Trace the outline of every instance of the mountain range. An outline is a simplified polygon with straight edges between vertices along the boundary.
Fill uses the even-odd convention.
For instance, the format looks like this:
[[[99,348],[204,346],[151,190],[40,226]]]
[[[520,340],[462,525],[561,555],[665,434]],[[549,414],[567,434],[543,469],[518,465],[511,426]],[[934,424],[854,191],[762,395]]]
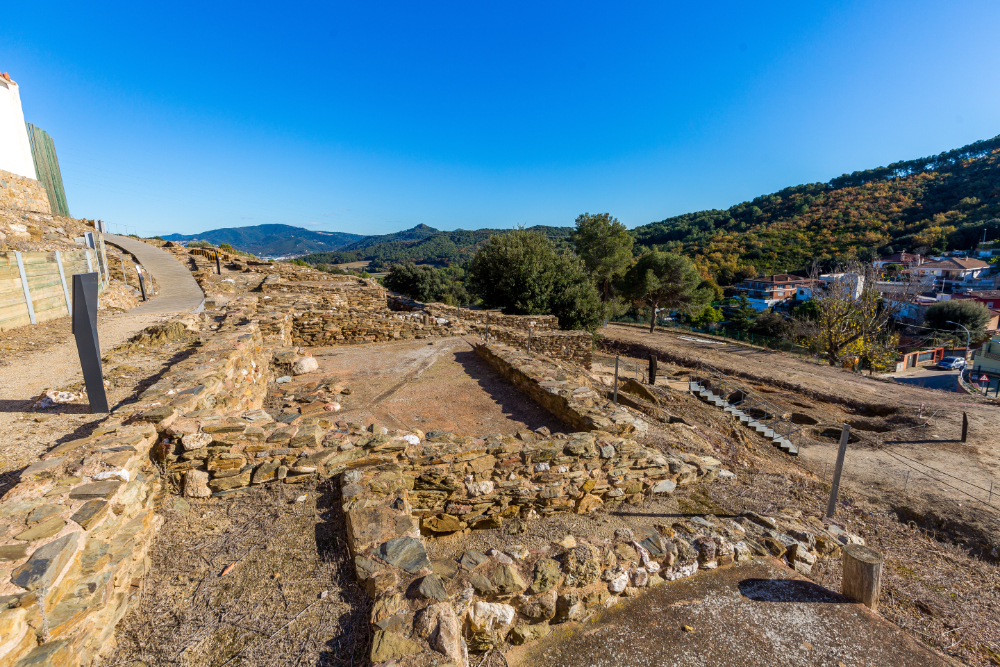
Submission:
[[[315,231],[283,224],[265,224],[253,226],[217,229],[191,235],[173,234],[162,236],[164,240],[181,242],[200,241],[207,241],[215,245],[227,243],[236,249],[267,257],[298,255],[339,249],[349,244],[364,240],[366,236],[350,233]]]
[[[635,255],[654,249],[681,253],[693,259],[704,275],[713,275],[721,285],[730,285],[749,275],[808,270],[816,261],[825,269],[852,255],[865,259],[897,252],[939,253],[948,250],[969,250],[986,235],[988,241],[1000,238],[1000,136],[932,156],[846,174],[828,181],[794,186],[721,210],[706,210],[675,216],[634,228]],[[162,238],[181,241],[204,240],[267,256],[298,255],[309,263],[342,264],[367,261],[371,270],[380,270],[402,261],[445,266],[466,261],[489,236],[505,230],[490,229],[442,231],[423,224],[393,234],[364,236],[350,233],[313,231],[286,225],[261,225],[253,227],[220,229],[189,236],[175,234]],[[574,228],[535,226],[563,247]]]

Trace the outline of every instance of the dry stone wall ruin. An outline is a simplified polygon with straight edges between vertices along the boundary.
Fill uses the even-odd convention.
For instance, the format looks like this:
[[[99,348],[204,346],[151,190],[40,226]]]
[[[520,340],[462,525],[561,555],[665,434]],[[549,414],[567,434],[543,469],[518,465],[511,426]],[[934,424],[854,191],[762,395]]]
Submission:
[[[307,281],[274,281],[258,295],[207,299],[209,310],[187,322],[201,331],[202,343],[191,356],[173,366],[134,403],[117,409],[89,437],[61,444],[21,473],[21,480],[0,501],[0,665],[90,665],[110,644],[114,627],[149,566],[148,549],[162,521],[155,509],[174,493],[193,499],[228,496],[259,484],[296,484],[331,477],[339,488],[356,575],[372,598],[373,664],[468,665],[468,654],[507,642],[522,643],[545,636],[554,623],[583,620],[647,587],[759,554],[782,557],[803,573],[846,538],[799,518],[745,516],[731,522],[705,517],[616,533],[613,542],[571,535],[547,550],[466,551],[459,560],[429,560],[426,537],[470,529],[506,528],[516,532],[530,521],[559,513],[589,513],[609,504],[634,502],[730,474],[715,461],[678,451],[668,454],[638,444],[645,424],[635,413],[610,404],[579,364],[491,341],[476,349],[496,370],[575,430],[569,435],[524,431],[514,436],[390,430],[337,420],[339,386],[320,380],[287,395],[275,381],[280,374],[306,372],[315,367],[300,346],[304,340],[348,344],[379,340],[382,318],[399,323],[384,330],[415,338],[474,330],[475,321],[460,326],[442,311],[390,311],[376,284],[340,280],[321,291]],[[282,410],[262,410],[269,395],[282,398]],[[307,333],[320,313],[322,335]]]

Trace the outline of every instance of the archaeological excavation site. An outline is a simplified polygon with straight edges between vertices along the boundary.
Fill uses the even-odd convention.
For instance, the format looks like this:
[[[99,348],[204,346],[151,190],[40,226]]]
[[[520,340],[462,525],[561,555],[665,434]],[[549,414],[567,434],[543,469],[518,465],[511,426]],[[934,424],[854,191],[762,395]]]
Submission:
[[[879,610],[839,593],[844,550],[905,528],[869,511],[824,517],[830,484],[800,465],[781,437],[707,398],[702,369],[661,356],[655,376],[649,374],[649,351],[616,354],[587,332],[560,330],[553,316],[518,316],[418,302],[389,292],[374,280],[157,242],[106,235],[106,242],[152,272],[162,293],[136,309],[171,297],[173,286],[155,267],[173,262],[204,293],[201,307],[169,309],[103,353],[113,406],[109,415],[86,415],[86,397],[32,410],[34,429],[77,418],[8,473],[0,507],[0,666],[309,665],[415,666],[676,664],[945,665],[953,661],[893,623],[891,603]],[[841,497],[861,509],[866,500],[844,484]],[[945,559],[969,558],[963,550],[938,547]],[[891,570],[882,585],[891,589],[899,572]]]

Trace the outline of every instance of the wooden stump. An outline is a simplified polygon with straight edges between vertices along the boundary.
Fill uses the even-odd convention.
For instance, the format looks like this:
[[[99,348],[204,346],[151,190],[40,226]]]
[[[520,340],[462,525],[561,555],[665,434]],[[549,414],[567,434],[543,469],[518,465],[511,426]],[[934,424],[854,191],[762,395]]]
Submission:
[[[850,543],[843,548],[843,568],[841,593],[863,603],[873,611],[877,611],[881,582],[883,558],[879,553],[865,546]]]

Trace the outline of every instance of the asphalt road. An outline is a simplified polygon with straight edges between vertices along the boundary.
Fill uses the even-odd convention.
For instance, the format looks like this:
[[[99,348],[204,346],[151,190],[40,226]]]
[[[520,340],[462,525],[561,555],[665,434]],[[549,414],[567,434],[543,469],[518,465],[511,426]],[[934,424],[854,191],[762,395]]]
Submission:
[[[959,370],[950,371],[940,370],[935,367],[923,367],[906,373],[890,375],[896,382],[933,389],[955,392],[959,392],[958,383]]]

